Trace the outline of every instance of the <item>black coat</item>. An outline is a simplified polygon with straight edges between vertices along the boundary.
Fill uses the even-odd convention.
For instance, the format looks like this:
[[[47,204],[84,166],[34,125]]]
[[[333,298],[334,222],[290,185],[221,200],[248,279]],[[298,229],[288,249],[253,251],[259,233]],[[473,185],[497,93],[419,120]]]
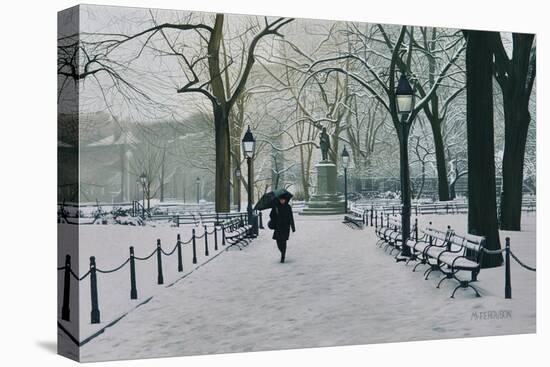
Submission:
[[[270,215],[271,225],[274,230],[273,238],[274,240],[285,241],[289,239],[290,227],[294,233],[295,227],[293,215],[291,206],[287,203],[283,205],[278,204],[272,209]]]

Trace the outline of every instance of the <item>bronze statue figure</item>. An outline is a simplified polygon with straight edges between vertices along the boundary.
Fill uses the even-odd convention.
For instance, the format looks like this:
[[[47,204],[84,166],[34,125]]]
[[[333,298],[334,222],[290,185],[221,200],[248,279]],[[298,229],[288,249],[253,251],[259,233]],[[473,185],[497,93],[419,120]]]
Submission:
[[[330,149],[330,138],[326,131],[326,127],[323,127],[322,131],[320,135],[320,147],[322,154],[322,161],[328,161],[328,152]]]

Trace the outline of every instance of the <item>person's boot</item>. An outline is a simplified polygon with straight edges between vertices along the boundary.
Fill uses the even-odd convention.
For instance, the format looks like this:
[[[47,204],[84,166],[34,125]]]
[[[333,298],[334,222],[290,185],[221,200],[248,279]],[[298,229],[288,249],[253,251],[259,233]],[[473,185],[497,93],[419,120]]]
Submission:
[[[285,262],[285,255],[283,252],[281,255],[281,258],[280,262],[283,263]]]

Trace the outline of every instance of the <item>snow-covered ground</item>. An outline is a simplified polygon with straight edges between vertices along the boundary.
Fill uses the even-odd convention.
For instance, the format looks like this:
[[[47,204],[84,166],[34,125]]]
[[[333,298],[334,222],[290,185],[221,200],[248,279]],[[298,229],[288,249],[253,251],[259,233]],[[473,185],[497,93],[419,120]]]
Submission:
[[[421,272],[410,272],[413,266],[395,262],[391,256],[376,247],[373,229],[351,230],[341,223],[341,216],[327,217],[296,217],[297,232],[289,240],[287,263],[280,265],[278,252],[269,230],[262,231],[259,238],[242,251],[231,251],[204,266],[170,288],[151,286],[156,288],[156,295],[151,301],[134,310],[104,333],[81,347],[81,359],[85,361],[233,352],[462,337],[534,332],[536,321],[535,298],[535,274],[520,268],[515,262],[512,267],[513,300],[504,300],[504,268],[481,270],[478,285],[484,297],[476,298],[471,290],[459,291],[455,299],[448,298],[455,282],[447,281],[436,290],[437,276],[425,281]],[[108,257],[97,261],[100,267],[114,266],[125,253],[130,242],[148,243],[151,249],[157,237],[166,237],[166,243],[173,243],[177,230],[166,228],[166,233],[141,233],[134,227],[126,234],[125,244],[118,244],[121,233],[96,234],[94,247],[105,246],[104,252]],[[531,214],[524,217],[524,232],[502,234],[512,237],[512,250],[527,264],[535,265],[535,216]],[[451,225],[459,234],[465,231],[466,215],[442,216],[420,217],[421,223],[431,220],[437,225]],[[100,295],[100,303],[106,311],[119,302]],[[129,292],[128,280],[126,276],[119,283],[125,298]],[[151,268],[148,282],[156,281],[156,270]],[[82,323],[89,323],[89,312],[83,311]],[[138,280],[138,291],[146,286],[141,276]],[[83,307],[89,302],[89,293],[82,296]],[[100,289],[107,284],[100,279]],[[106,320],[115,315],[101,315]],[[174,267],[166,262],[166,269]]]
[[[218,251],[215,250],[214,234],[208,236],[209,257],[205,257],[205,245],[204,238],[196,239],[197,264],[192,264],[192,243],[182,245],[183,272],[177,272],[177,250],[170,257],[162,255],[164,285],[157,285],[157,259],[156,254],[147,260],[140,261],[136,260],[136,284],[138,300],[130,300],[130,267],[127,263],[121,270],[107,274],[97,273],[98,295],[101,323],[91,325],[90,276],[81,281],[78,296],[71,299],[71,322],[61,321],[61,323],[73,336],[82,341],[104,328],[113,321],[141,304],[162,289],[185,276],[223,251],[221,232],[218,230]],[[95,256],[97,269],[110,270],[122,264],[129,256],[129,247],[134,245],[135,257],[146,257],[156,249],[157,238],[161,240],[162,249],[168,253],[173,250],[176,244],[177,234],[181,234],[181,241],[190,240],[194,227],[198,236],[203,236],[204,226],[183,226],[178,228],[167,225],[147,226],[89,225],[79,227],[80,249],[77,255],[74,241],[66,240],[62,242],[66,247],[58,251],[58,266],[64,265],[65,254],[70,254],[73,260],[79,258],[79,267],[73,266],[80,277],[89,270],[89,256]],[[77,231],[77,226],[60,224],[59,230],[60,236],[70,237],[67,231]],[[76,284],[74,278],[71,278],[71,292],[76,295]],[[59,271],[58,284],[63,287],[63,271]],[[58,291],[58,303],[62,302],[62,293]],[[214,230],[211,224],[207,228],[210,233]],[[58,312],[58,319],[62,318],[60,306]],[[80,328],[77,327],[76,319],[80,319]],[[78,310],[77,298],[81,304]]]

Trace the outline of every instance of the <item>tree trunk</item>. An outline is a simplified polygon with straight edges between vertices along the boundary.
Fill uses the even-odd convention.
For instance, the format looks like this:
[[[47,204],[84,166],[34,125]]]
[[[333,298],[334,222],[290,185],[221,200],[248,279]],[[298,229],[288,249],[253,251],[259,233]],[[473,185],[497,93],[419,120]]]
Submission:
[[[214,107],[215,138],[216,152],[215,157],[216,161],[215,180],[215,208],[216,212],[230,212],[230,194],[231,190],[230,185],[230,139],[228,115],[227,111],[220,107]]]
[[[336,165],[336,171],[338,172],[340,154],[339,149],[339,137],[340,131],[339,126],[336,126],[334,132],[330,137],[331,141],[331,147],[329,151],[328,157],[331,162]]]
[[[492,66],[493,56],[491,45],[492,32],[478,31],[464,31],[468,41],[466,53],[467,121],[468,165],[468,201],[469,205],[468,216],[468,231],[473,234],[485,236],[486,240],[486,249],[495,250],[501,249],[498,228],[497,217],[494,146]],[[486,268],[500,266],[503,260],[502,255],[489,255],[485,254],[483,258],[482,267]]]
[[[216,100],[212,101],[214,116],[216,153],[215,156],[216,163],[215,167],[215,208],[216,212],[229,212],[230,208],[230,142],[229,119],[229,107],[226,102],[226,97],[220,67],[220,60],[219,53],[222,36],[224,19],[223,14],[216,14],[215,23],[208,45],[208,57],[209,72],[211,79],[211,90]]]
[[[449,193],[449,185],[447,173],[447,169],[445,157],[444,146],[441,130],[441,122],[438,118],[438,122],[434,122],[430,121],[431,123],[434,141],[435,152],[437,172],[438,176],[438,196],[440,201],[447,201],[451,199]]]
[[[449,189],[450,199],[452,200],[456,198],[456,191],[455,189],[456,181],[454,181],[449,185]]]
[[[308,202],[310,198],[309,187],[309,156],[308,152],[304,152],[304,148],[301,144],[299,148],[300,149],[301,175],[302,185],[304,197],[304,201]]]
[[[272,190],[278,189],[279,185],[283,183],[283,174],[285,167],[285,158],[283,152],[277,151],[272,145],[271,152],[271,184]],[[276,137],[272,138],[272,142],[277,145],[281,147],[282,140],[280,136],[278,131],[275,130],[273,133]]]
[[[536,73],[536,54],[533,47],[534,35],[530,34],[513,33],[513,47],[511,60],[506,53],[500,35],[496,34],[494,39],[495,55],[494,61],[495,69],[495,77],[502,90],[505,125],[505,142],[502,173],[503,179],[500,219],[501,228],[508,230],[520,230],[521,224],[521,212],[523,188],[523,171],[528,130],[531,117],[529,111],[529,101]]]
[[[418,188],[418,192],[415,196],[416,199],[420,199],[425,185],[426,171],[426,164],[424,163],[422,163],[421,176],[421,182],[419,190]]]
[[[449,187],[443,139],[441,131],[441,125],[444,120],[440,118],[439,103],[439,96],[436,90],[433,95],[430,102],[431,108],[431,112],[426,114],[430,122],[432,130],[434,142],[436,162],[436,166],[438,177],[438,197],[440,201],[446,201],[450,200],[449,195]],[[433,55],[431,53],[426,54],[429,64],[429,83],[430,87],[433,87],[435,83],[436,67],[436,60]],[[437,37],[437,28],[432,28],[431,42],[429,46],[431,52],[435,52],[435,48]],[[426,105],[426,109],[429,110],[428,105]]]
[[[527,105],[521,106],[513,92],[504,97],[505,123],[505,141],[502,171],[503,181],[500,224],[501,229],[519,231],[521,228],[521,214],[523,187],[523,181],[524,159],[530,116]]]

